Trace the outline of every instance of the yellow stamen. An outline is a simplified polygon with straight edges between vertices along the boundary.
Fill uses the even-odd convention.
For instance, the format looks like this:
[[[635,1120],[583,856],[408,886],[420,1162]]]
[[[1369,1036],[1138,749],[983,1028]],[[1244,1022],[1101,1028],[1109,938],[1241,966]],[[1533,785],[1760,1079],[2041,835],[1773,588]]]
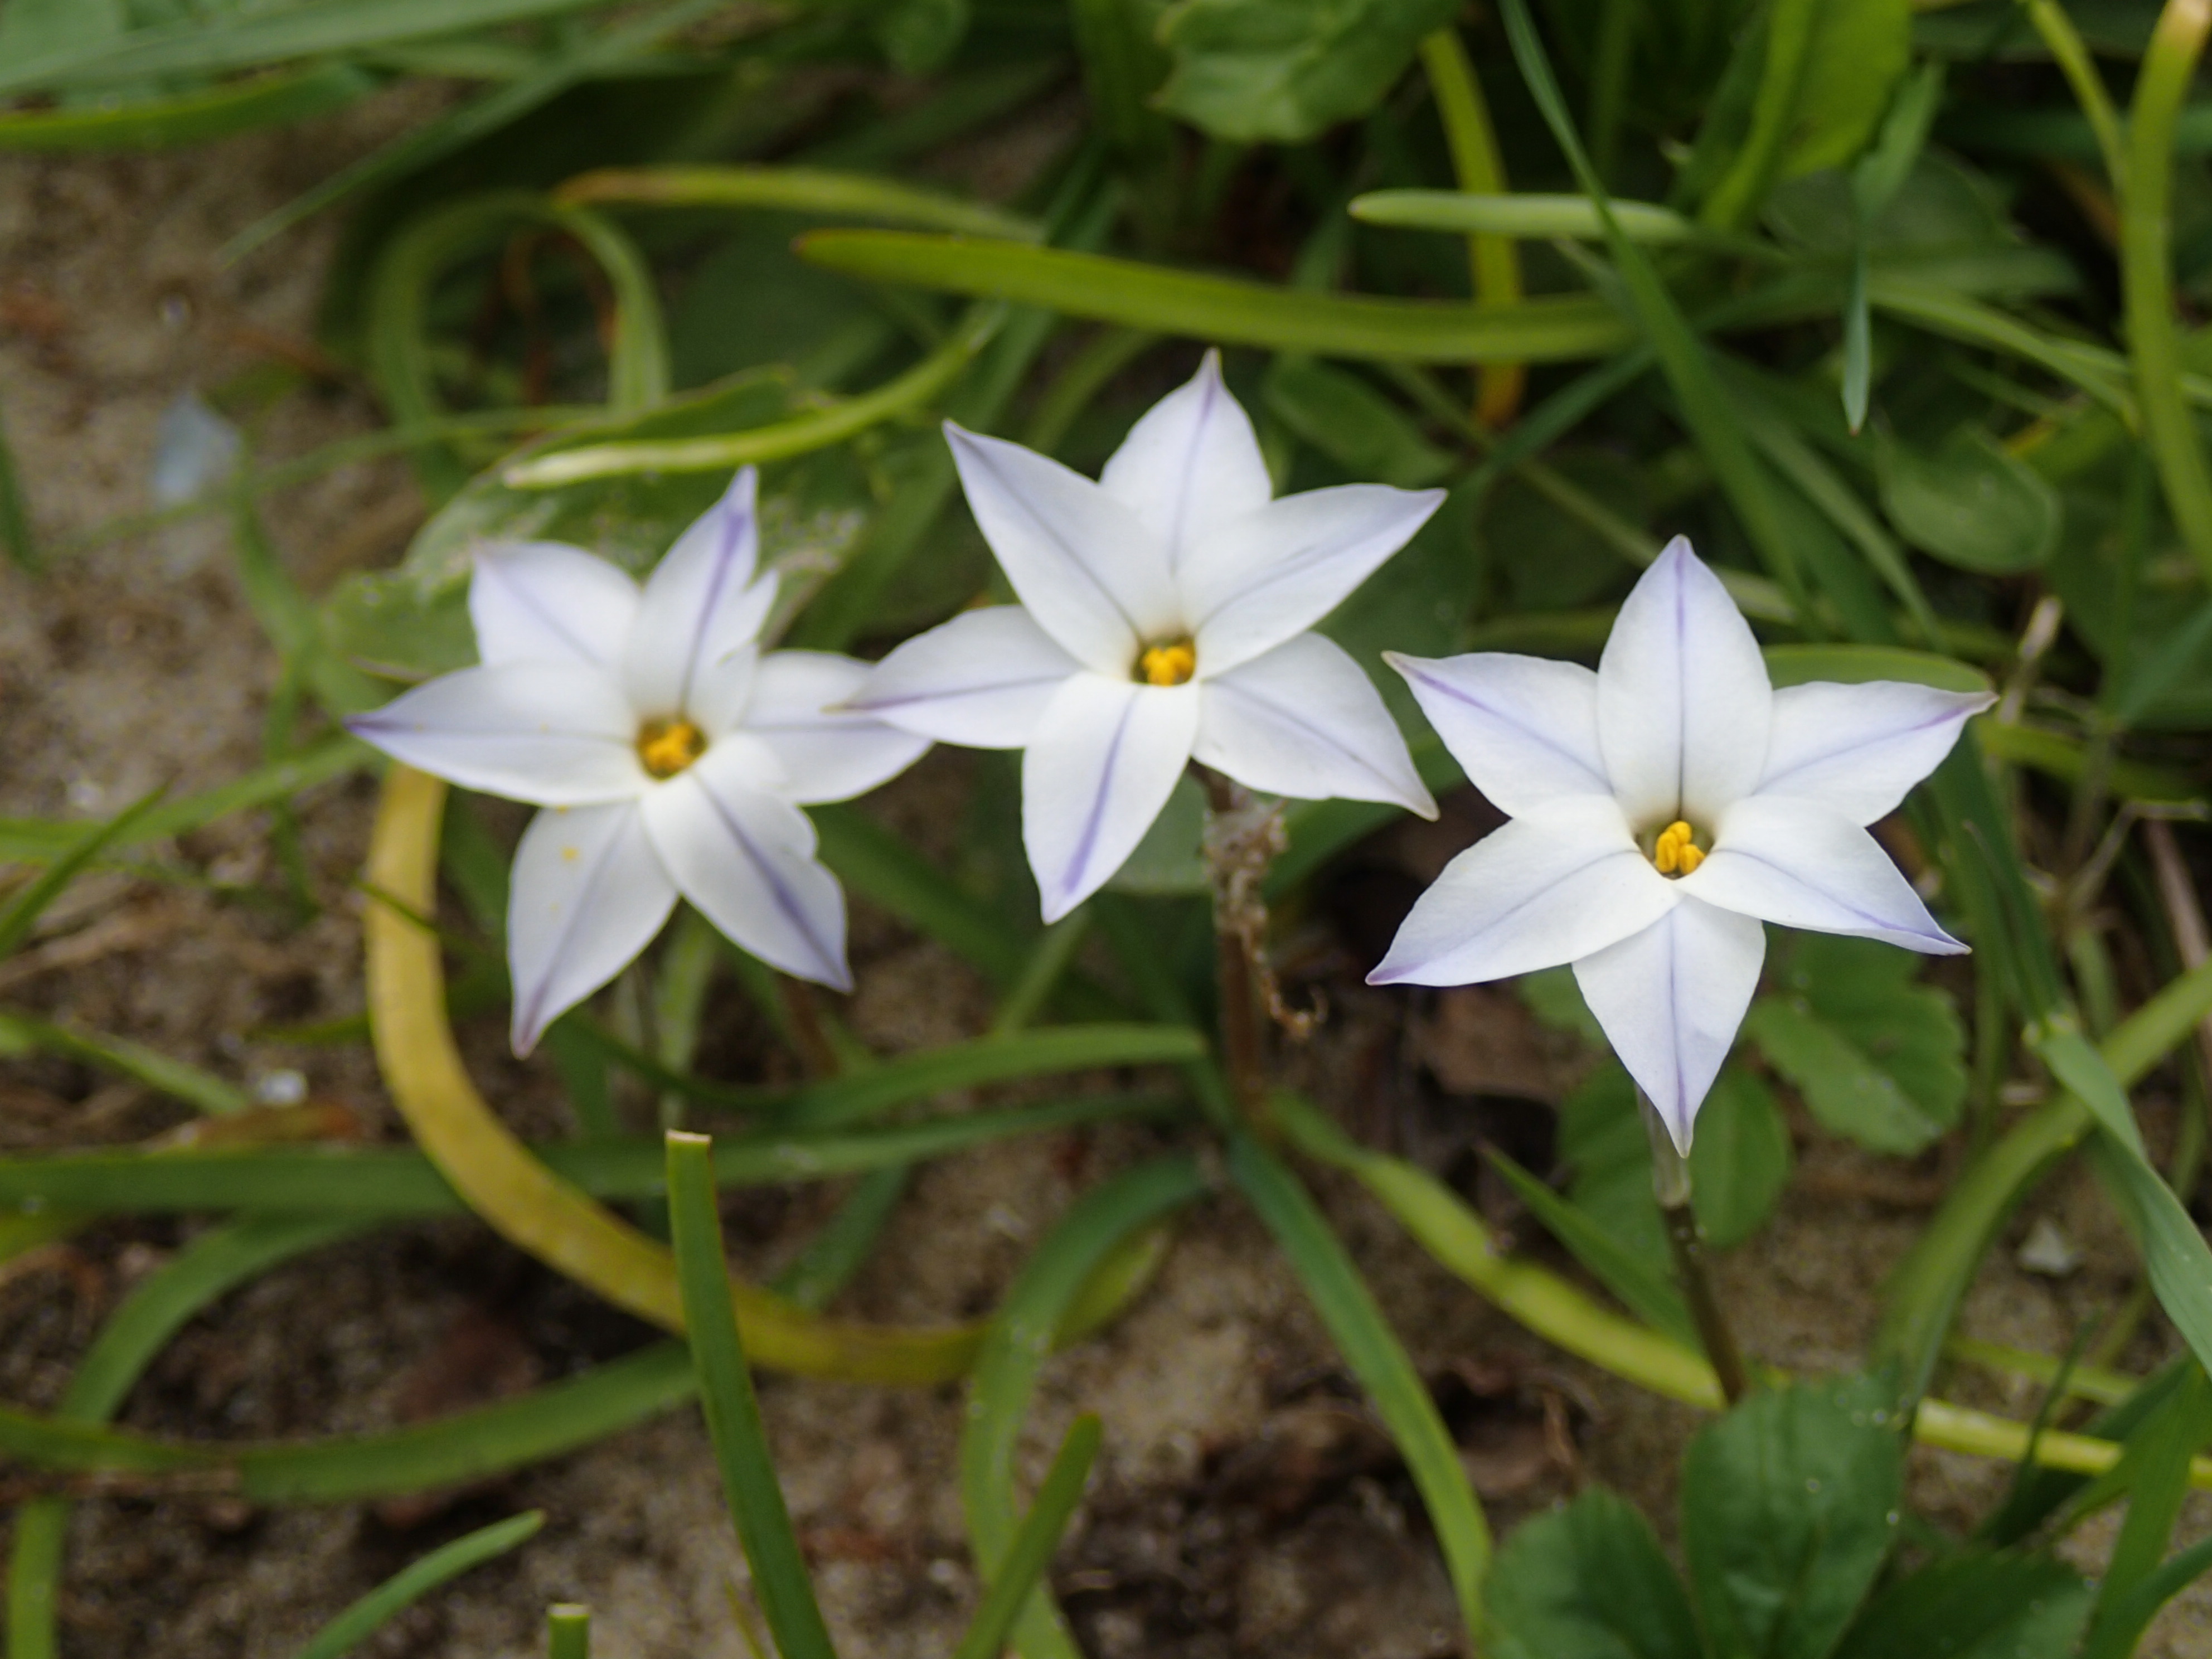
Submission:
[[[1196,658],[1194,645],[1188,638],[1147,647],[1139,656],[1136,678],[1144,684],[1161,687],[1172,687],[1188,683],[1194,674]]]
[[[696,761],[707,748],[707,738],[696,726],[684,718],[650,720],[641,728],[636,742],[637,752],[646,770],[657,780],[676,775]]]
[[[1688,875],[1704,861],[1706,854],[1694,844],[1692,827],[1686,822],[1678,820],[1664,828],[1656,837],[1651,855],[1654,865],[1660,873],[1667,875]]]

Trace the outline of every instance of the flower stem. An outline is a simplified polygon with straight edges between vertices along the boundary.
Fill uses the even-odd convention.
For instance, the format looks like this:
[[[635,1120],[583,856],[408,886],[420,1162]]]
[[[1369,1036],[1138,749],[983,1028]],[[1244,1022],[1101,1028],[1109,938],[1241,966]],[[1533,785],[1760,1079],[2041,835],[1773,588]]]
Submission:
[[[1269,1106],[1261,1006],[1251,957],[1257,943],[1255,917],[1256,877],[1243,866],[1251,860],[1220,831],[1234,816],[1249,811],[1250,798],[1240,787],[1206,767],[1192,768],[1206,793],[1209,810],[1205,843],[1212,901],[1222,1053],[1234,1100],[1247,1126],[1267,1145],[1276,1141]]]
[[[1639,1088],[1637,1095],[1651,1146],[1654,1194],[1661,1212],[1678,1279],[1704,1348],[1729,1404],[1741,1400],[1749,1389],[1748,1377],[1740,1350],[1708,1274],[1698,1228],[1692,1207],[1690,1170],[1656,1110]]]

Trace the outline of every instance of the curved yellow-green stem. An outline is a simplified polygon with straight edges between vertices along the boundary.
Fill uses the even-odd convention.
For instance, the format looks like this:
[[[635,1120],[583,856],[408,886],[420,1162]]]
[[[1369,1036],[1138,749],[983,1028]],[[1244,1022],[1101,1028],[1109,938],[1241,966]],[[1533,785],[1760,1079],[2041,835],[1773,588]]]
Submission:
[[[495,1115],[467,1075],[447,1018],[441,960],[435,937],[396,905],[371,901],[366,921],[368,997],[375,1056],[391,1096],[422,1151],[477,1214],[508,1241],[634,1315],[674,1333],[684,1328],[681,1297],[671,1252],[546,1169]],[[927,1385],[965,1374],[981,1340],[979,1324],[920,1328],[866,1327],[815,1319],[768,1292],[733,1280],[732,1297],[746,1351],[755,1363],[771,1369],[857,1381]],[[369,855],[368,884],[417,917],[433,913],[443,782],[396,764],[386,776]]]
[[[1275,1119],[1299,1152],[1354,1176],[1441,1265],[1534,1334],[1634,1385],[1703,1410],[1723,1409],[1721,1388],[1707,1359],[1674,1340],[1600,1305],[1556,1273],[1499,1253],[1484,1224],[1447,1188],[1416,1166],[1358,1145],[1310,1105],[1295,1095],[1279,1093],[1274,1099]],[[2039,1436],[2026,1424],[1933,1398],[1921,1401],[1913,1424],[1916,1439],[1942,1449],[2014,1462],[2030,1457],[2040,1466],[2094,1474],[2112,1467],[2121,1453],[2117,1443],[2091,1437],[2047,1429]],[[2192,1460],[2191,1485],[2212,1490],[2212,1457]]]

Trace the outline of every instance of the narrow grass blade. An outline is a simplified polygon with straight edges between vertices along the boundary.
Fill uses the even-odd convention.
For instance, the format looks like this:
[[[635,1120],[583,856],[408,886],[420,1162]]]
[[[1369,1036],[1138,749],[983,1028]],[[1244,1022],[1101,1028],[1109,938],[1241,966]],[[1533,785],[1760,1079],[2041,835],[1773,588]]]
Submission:
[[[362,1224],[351,1218],[253,1219],[203,1234],[137,1286],[108,1318],[72,1376],[55,1416],[89,1423],[105,1422],[118,1410],[139,1377],[178,1329],[228,1291],[285,1261],[357,1231]],[[70,1506],[64,1498],[40,1498],[25,1504],[15,1514],[7,1585],[7,1651],[11,1659],[52,1659],[57,1650],[57,1612]]]
[[[28,501],[24,495],[6,434],[4,409],[0,409],[0,550],[21,570],[37,572],[42,562],[31,520]]]
[[[364,767],[375,758],[374,751],[348,735],[330,738],[283,761],[268,764],[210,791],[159,805],[118,836],[107,851],[181,835],[235,812],[266,805]],[[46,864],[64,856],[83,831],[81,825],[46,819],[0,818],[0,861]]]
[[[1620,1301],[1648,1323],[1687,1346],[1699,1340],[1689,1311],[1674,1285],[1620,1243],[1592,1218],[1505,1155],[1492,1148],[1488,1158],[1536,1217],[1537,1220]]]
[[[127,837],[160,803],[167,790],[159,787],[137,801],[115,817],[96,824],[80,835],[70,848],[55,859],[0,912],[0,959],[4,959],[21,946],[44,912],[82,871],[106,848]]]
[[[125,1038],[83,1031],[10,1010],[0,1009],[0,1055],[35,1051],[55,1054],[127,1076],[161,1093],[183,1101],[206,1114],[224,1115],[244,1111],[252,1103],[242,1091],[209,1073]]]
[[[954,1659],[998,1659],[1032,1589],[1042,1579],[1081,1498],[1103,1435],[1099,1418],[1087,1414],[1078,1418],[1065,1437],[1029,1510],[990,1583],[978,1611],[954,1654]]]
[[[1480,1640],[1482,1627],[1481,1590],[1492,1554],[1489,1528],[1454,1443],[1418,1373],[1341,1244],[1295,1176],[1249,1139],[1239,1135],[1231,1145],[1231,1175],[1280,1245],[1334,1341],[1393,1436],[1428,1509],[1470,1636]]]
[[[987,204],[969,201],[879,176],[803,167],[726,165],[599,169],[570,179],[554,192],[556,201],[565,205],[610,204],[647,207],[730,207],[854,219],[1022,241],[1036,241],[1043,232],[1037,222]]]
[[[274,12],[234,10],[210,16],[194,15],[131,31],[115,41],[46,54],[0,66],[0,95],[78,86],[145,82],[173,76],[206,76],[287,60],[311,58],[531,20],[542,20],[600,3],[602,0],[309,0]]]
[[[559,1603],[549,1607],[547,1616],[547,1659],[591,1659],[590,1609],[580,1604]]]
[[[2177,528],[2207,580],[2212,580],[2212,472],[2180,382],[2182,356],[2172,300],[2172,200],[2174,126],[2212,27],[2212,9],[2199,0],[2166,0],[2144,57],[2127,126],[2128,155],[2121,212],[2121,272],[2129,349],[2143,428]]]
[[[377,77],[350,64],[331,62],[301,70],[263,75],[118,106],[9,112],[0,115],[0,153],[53,153],[162,149],[195,144],[267,126],[289,125],[336,112],[376,88]]]
[[[908,413],[945,391],[995,334],[1006,317],[1004,307],[987,305],[976,308],[944,344],[903,374],[870,392],[793,419],[727,435],[683,440],[611,443],[569,449],[513,464],[501,474],[504,483],[516,489],[556,488],[590,479],[645,473],[715,471],[788,458],[841,443],[877,425]]]
[[[2082,1659],[2128,1659],[2159,1602],[2137,1595],[2157,1572],[2190,1486],[2191,1457],[2212,1437],[2212,1389],[2201,1366],[2191,1366],[2170,1397],[2130,1439],[2111,1480],[2124,1482],[2129,1509],[2101,1580],[2089,1630],[2080,1650]]]
[[[801,1309],[815,1312],[825,1308],[865,1263],[911,1182],[912,1165],[899,1162],[870,1171],[857,1182],[830,1218],[807,1243],[795,1260],[772,1282],[771,1288]]]
[[[532,1510],[484,1527],[452,1541],[417,1560],[352,1604],[319,1632],[300,1652],[297,1659],[341,1659],[386,1623],[439,1587],[520,1546],[543,1528],[544,1512]]]
[[[811,262],[854,276],[993,297],[1154,332],[1329,356],[1449,362],[1554,362],[1611,354],[1629,343],[1626,328],[1603,302],[1577,296],[1534,299],[1498,307],[1308,293],[1236,278],[1188,273],[1138,261],[1069,251],[887,231],[821,231],[800,239],[797,251]]]
[[[726,1501],[751,1573],[752,1585],[783,1659],[836,1659],[774,1467],[730,1297],[727,1271],[708,1137],[672,1130],[666,1139],[670,1212],[677,1270],[702,1405],[722,1474]]]
[[[959,1485],[969,1534],[978,1565],[988,1580],[1002,1573],[1020,1529],[1015,1499],[1015,1473],[1021,1432],[1043,1361],[1086,1285],[1126,1243],[1202,1194],[1207,1182],[1195,1158],[1180,1154],[1126,1171],[1081,1197],[1054,1225],[1011,1285],[977,1356],[959,1454]],[[1015,1625],[1014,1643],[1024,1659],[1081,1659],[1048,1593],[1038,1590],[1027,1599]]]
[[[423,1153],[406,1148],[327,1145],[196,1150],[137,1149],[23,1155],[0,1159],[0,1205],[134,1212],[195,1210],[278,1213],[322,1212],[384,1219],[466,1213],[462,1199]],[[1165,1094],[1103,1094],[997,1111],[963,1114],[874,1130],[805,1133],[769,1133],[724,1137],[714,1148],[717,1178],[726,1184],[754,1185],[835,1178],[898,1167],[997,1140],[1130,1118],[1172,1116],[1179,1103]],[[621,1201],[658,1197],[664,1189],[663,1159],[659,1144],[636,1138],[534,1144],[529,1148],[552,1172],[596,1199]]]
[[[1527,240],[1565,238],[1599,242],[1605,237],[1604,222],[1594,204],[1587,196],[1531,193],[1493,193],[1391,188],[1355,197],[1347,210],[1356,220],[1380,226]],[[1693,240],[1710,235],[1701,227],[1670,209],[1656,204],[1616,199],[1611,206],[1622,234],[1641,245],[1668,245]]]
[[[1445,135],[1457,181],[1462,191],[1498,196],[1510,189],[1482,88],[1455,27],[1447,26],[1423,39],[1419,53]],[[1514,305],[1522,298],[1518,250],[1511,238],[1478,231],[1469,236],[1470,276],[1478,305]],[[1485,364],[1479,373],[1474,416],[1487,428],[1503,428],[1517,414],[1526,378],[1526,366],[1519,363]]]

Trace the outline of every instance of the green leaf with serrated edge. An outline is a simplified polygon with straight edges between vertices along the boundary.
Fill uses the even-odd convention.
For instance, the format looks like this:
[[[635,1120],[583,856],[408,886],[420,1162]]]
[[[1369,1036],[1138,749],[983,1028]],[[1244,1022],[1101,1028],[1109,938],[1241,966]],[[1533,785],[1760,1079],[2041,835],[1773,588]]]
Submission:
[[[1164,18],[1159,33],[1173,56],[1173,70],[1154,101],[1217,137],[1237,142],[1302,142],[1340,122],[1364,115],[1377,105],[1410,64],[1423,36],[1450,21],[1456,0],[1183,0]]]
[[[1682,1539],[1688,1574],[1715,1659],[1825,1659],[1869,1591],[1894,1541],[1903,1487],[1903,1414],[1896,1407],[1893,1385],[1882,1377],[1856,1375],[1754,1394],[1696,1437],[1685,1460],[1682,1492]]]
[[[1875,1150],[1907,1154],[1919,1151],[1957,1121],[1966,1095],[1965,1029],[1945,994],[1911,983],[1919,959],[1880,942],[1819,934],[1795,935],[1776,975],[1778,993],[1757,1001],[1744,1022],[1745,1035],[1794,1085],[1824,1126]]]
[[[2057,548],[2063,508],[2053,487],[1983,429],[1968,427],[1956,429],[1935,449],[1902,441],[1883,441],[1877,447],[1878,474],[1884,511],[1906,540],[1924,553],[1962,569],[1990,575],[2015,574],[2046,563]]]
[[[1705,1659],[1693,1612],[1648,1522],[1625,1501],[1601,1487],[1589,1487],[1564,1507],[1526,1522],[1510,1536],[1501,1550],[1485,1598],[1497,1659]]]
[[[1895,1659],[1908,1654],[1942,1655],[1945,1659],[2069,1659],[2090,1609],[2093,1589],[2079,1573],[2048,1556],[1976,1551],[1937,1561],[1883,1587],[1866,1605],[1832,1659]]]

